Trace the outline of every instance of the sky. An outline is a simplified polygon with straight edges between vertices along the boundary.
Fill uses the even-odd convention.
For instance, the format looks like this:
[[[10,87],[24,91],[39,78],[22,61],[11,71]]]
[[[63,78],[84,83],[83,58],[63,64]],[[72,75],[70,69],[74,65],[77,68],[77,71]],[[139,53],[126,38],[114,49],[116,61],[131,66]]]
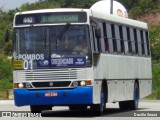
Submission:
[[[7,10],[5,11],[12,9],[14,9],[21,6],[22,4],[27,2],[31,3],[39,0],[0,0],[0,8],[3,7],[3,10]]]

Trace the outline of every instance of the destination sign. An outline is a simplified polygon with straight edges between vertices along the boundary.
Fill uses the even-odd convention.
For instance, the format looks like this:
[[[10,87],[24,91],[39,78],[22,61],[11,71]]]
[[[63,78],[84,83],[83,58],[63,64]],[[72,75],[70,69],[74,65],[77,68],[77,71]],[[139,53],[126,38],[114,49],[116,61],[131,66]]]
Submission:
[[[83,22],[87,22],[87,16],[86,12],[54,12],[50,13],[41,13],[25,14],[21,14],[16,16],[15,21],[15,25],[23,25],[38,24],[43,24],[58,23],[74,23]]]
[[[51,15],[47,16],[42,16],[41,19],[41,23],[49,23],[62,22],[78,22],[79,18],[79,16],[77,15]]]
[[[82,66],[80,67],[86,66],[86,57],[65,57],[63,58],[55,58],[42,60],[38,60],[37,62],[37,66],[38,68],[53,67],[76,67],[80,66],[78,67]]]

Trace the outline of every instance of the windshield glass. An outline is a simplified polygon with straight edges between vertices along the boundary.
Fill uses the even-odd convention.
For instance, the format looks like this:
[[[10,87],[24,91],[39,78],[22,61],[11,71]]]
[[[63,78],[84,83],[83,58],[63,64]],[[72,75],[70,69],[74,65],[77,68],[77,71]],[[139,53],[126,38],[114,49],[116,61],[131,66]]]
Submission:
[[[90,46],[89,33],[88,26],[86,25],[66,25],[57,26],[59,25],[56,26],[40,27],[16,28],[14,30],[14,49],[13,56],[14,60],[19,60],[30,61],[30,60],[34,61],[33,68],[38,68],[40,62],[43,62],[43,64],[47,61],[48,61],[48,65],[47,65],[42,68],[51,67],[57,67],[57,63],[61,66],[58,67],[67,67],[68,65],[60,65],[61,62],[63,62],[67,60],[71,60],[72,57],[73,59],[73,63],[76,57],[79,60],[77,57],[81,58],[81,60],[85,60],[85,66],[91,65],[91,51]],[[74,67],[74,65],[69,65],[70,66]]]

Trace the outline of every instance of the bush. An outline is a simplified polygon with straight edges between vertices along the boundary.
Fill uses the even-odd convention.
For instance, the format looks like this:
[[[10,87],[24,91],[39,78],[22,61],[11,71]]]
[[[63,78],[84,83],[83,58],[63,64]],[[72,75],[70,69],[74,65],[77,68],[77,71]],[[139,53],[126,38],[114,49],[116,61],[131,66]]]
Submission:
[[[13,79],[12,74],[12,66],[10,61],[5,57],[1,55],[0,56],[0,90],[12,89],[13,83],[12,84]]]
[[[153,61],[153,65],[152,69],[153,67],[152,71],[153,77],[152,76],[153,82],[153,91],[157,93],[156,98],[159,99],[160,99],[160,63],[156,61]]]

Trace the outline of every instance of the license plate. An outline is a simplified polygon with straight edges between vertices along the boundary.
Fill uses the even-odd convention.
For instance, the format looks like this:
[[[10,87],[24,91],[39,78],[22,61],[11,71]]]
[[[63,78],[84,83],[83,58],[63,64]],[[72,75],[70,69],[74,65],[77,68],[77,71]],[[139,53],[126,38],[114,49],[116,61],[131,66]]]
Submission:
[[[45,97],[54,97],[58,96],[58,93],[56,92],[46,92],[45,95]]]

